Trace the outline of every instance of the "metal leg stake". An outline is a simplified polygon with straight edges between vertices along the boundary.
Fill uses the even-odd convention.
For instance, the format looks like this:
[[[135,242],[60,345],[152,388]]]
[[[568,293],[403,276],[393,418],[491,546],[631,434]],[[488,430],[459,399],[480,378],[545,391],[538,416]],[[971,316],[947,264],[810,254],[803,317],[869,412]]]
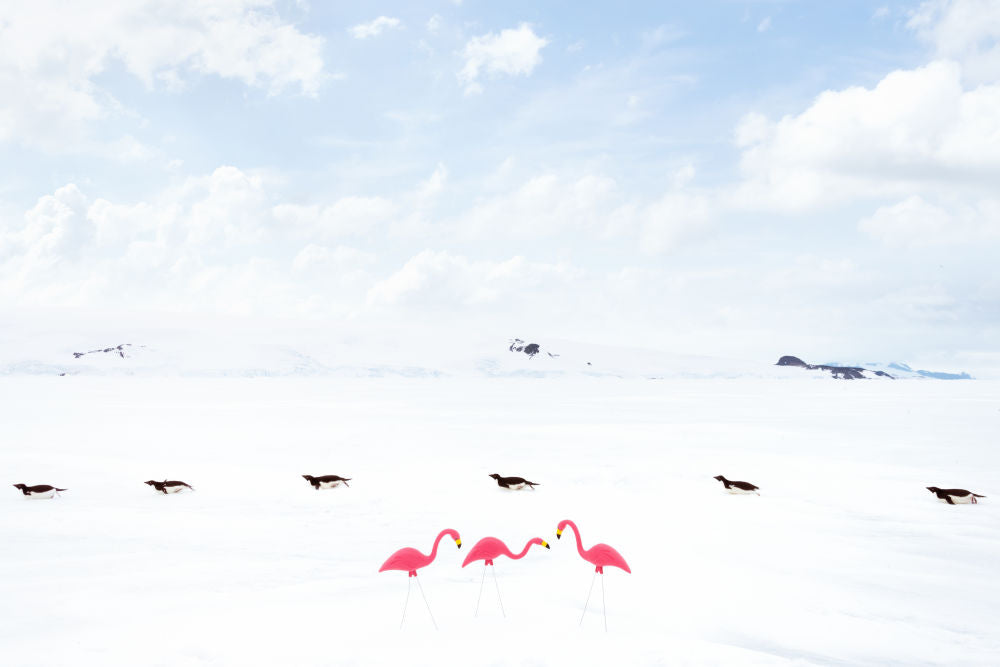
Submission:
[[[408,577],[408,587],[406,599],[404,606],[402,618],[400,626],[400,630],[402,629],[406,614],[411,587],[410,577]]]
[[[497,578],[495,571],[495,566],[491,566],[494,578],[497,591],[499,604],[504,618],[506,617],[505,611],[503,605]]]
[[[417,579],[418,587],[424,600],[427,607],[428,612],[431,618],[431,619],[436,631],[438,627],[432,613],[426,598],[422,589],[422,585],[417,577],[414,577],[414,579]]]
[[[607,633],[607,625],[606,604],[605,593],[604,580],[604,576],[601,572],[602,588],[602,604],[604,611],[604,622],[605,630]]]
[[[481,581],[481,585],[479,593],[479,598],[478,596],[477,601],[476,610],[474,616],[477,617],[481,599],[486,572],[487,567],[484,565],[483,575]]]
[[[588,595],[586,600],[584,609],[580,621],[580,626],[581,626],[586,613],[593,587],[597,574],[596,569],[595,572],[590,589],[588,591]]]

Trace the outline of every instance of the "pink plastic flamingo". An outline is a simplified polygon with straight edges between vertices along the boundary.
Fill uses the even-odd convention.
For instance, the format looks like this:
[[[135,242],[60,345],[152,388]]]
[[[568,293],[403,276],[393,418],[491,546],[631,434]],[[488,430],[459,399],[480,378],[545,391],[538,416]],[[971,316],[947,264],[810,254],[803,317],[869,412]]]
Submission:
[[[511,559],[520,559],[524,557],[532,545],[538,544],[548,549],[550,545],[540,538],[533,538],[527,542],[522,551],[516,555],[511,552],[504,542],[494,537],[485,537],[477,542],[472,548],[462,564],[463,568],[474,561],[483,560],[484,564],[483,576],[475,613],[477,617],[487,567],[493,567],[493,573],[498,595],[498,599],[502,613],[505,618],[505,613],[496,576],[493,559],[503,555]]]
[[[597,574],[602,575],[602,604],[604,608],[604,620],[605,628],[607,632],[606,605],[604,591],[604,566],[610,566],[617,567],[631,574],[629,566],[619,552],[609,545],[600,543],[595,545],[588,550],[584,550],[578,528],[572,520],[562,520],[557,527],[557,539],[561,538],[563,530],[568,526],[572,528],[575,536],[578,553],[583,559],[595,565],[595,572],[580,621],[581,626],[589,604],[589,600]]]
[[[404,623],[411,588],[410,580],[417,577],[416,570],[428,566],[436,557],[439,544],[446,535],[454,539],[457,547],[461,549],[461,539],[459,533],[451,528],[441,531],[435,540],[430,554],[426,555],[413,548],[402,548],[392,554],[380,567],[379,572],[390,570],[408,571],[408,591],[400,627],[401,629]],[[417,583],[435,629],[438,628],[418,578]]]

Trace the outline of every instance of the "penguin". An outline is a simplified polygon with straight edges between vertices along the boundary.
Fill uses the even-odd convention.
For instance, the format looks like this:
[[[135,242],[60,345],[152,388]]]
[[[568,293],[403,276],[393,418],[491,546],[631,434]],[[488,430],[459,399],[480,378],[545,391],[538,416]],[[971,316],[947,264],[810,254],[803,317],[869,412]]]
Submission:
[[[159,482],[152,480],[144,482],[144,483],[152,487],[158,492],[165,494],[163,495],[178,493],[186,488],[194,491],[193,487],[182,481],[167,481]]]
[[[314,488],[315,490],[336,488],[342,481],[345,487],[349,487],[348,482],[353,478],[344,478],[337,475],[328,475],[317,477],[309,475],[302,475]]]
[[[721,481],[724,485],[726,492],[733,494],[749,494],[754,493],[759,496],[758,487],[750,483],[741,481],[732,481],[728,480],[722,475],[714,476],[714,479]]]
[[[533,490],[538,483],[527,481],[526,479],[519,477],[502,477],[498,474],[495,473],[488,476],[495,479],[500,487],[512,490],[519,490],[525,488],[526,485]]]
[[[49,499],[54,497],[60,492],[68,490],[63,488],[58,488],[48,485],[42,485],[28,486],[22,483],[12,485],[19,489],[26,497],[38,499]]]
[[[933,487],[925,487],[937,496],[941,501],[951,505],[958,504],[978,504],[978,498],[985,498],[985,496],[974,493],[964,489],[942,489]]]

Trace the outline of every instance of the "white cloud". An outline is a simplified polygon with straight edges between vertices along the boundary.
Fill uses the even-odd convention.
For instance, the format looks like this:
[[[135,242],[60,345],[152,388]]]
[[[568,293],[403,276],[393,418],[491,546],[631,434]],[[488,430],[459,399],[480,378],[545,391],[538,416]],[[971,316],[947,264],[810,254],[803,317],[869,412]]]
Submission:
[[[926,187],[967,187],[994,182],[1000,169],[1000,113],[1000,85],[994,84],[963,89],[961,68],[955,63],[936,61],[922,68],[891,72],[872,89],[859,87],[821,93],[807,110],[771,123],[758,114],[747,115],[736,129],[737,144],[742,147],[741,168],[745,179],[734,194],[739,205],[749,209],[800,211],[835,202],[868,197],[906,197]]]
[[[397,271],[371,288],[368,293],[368,304],[377,307],[400,305],[444,307],[482,305],[496,302],[506,297],[541,288],[547,282],[563,283],[573,278],[574,272],[569,266],[529,262],[519,255],[505,261],[473,261],[463,256],[441,251],[425,250],[409,260]]]
[[[962,64],[964,75],[972,82],[995,82],[1000,75],[1000,4],[992,0],[932,0],[923,3],[912,13],[907,25],[935,48],[937,57],[954,60]]]
[[[946,208],[928,202],[921,197],[915,195],[893,205],[880,207],[871,216],[860,220],[859,227],[862,231],[890,246],[917,246],[950,245],[1000,239],[1000,200],[983,200],[974,205],[961,202]]]
[[[335,238],[363,234],[373,230],[376,226],[390,221],[397,209],[396,205],[387,199],[380,197],[346,196],[326,206],[314,205],[280,204],[274,208],[274,215],[279,222],[297,230],[300,235],[317,236],[324,238]]]
[[[445,189],[448,177],[448,171],[444,164],[438,164],[431,176],[418,187],[416,197],[419,202],[426,202],[435,198]]]
[[[29,3],[4,3],[0,9],[0,99],[5,100],[0,112],[0,143],[14,141],[57,151],[92,149],[91,126],[96,122],[122,116],[124,109],[98,82],[98,76],[118,64],[150,88],[180,89],[190,75],[210,75],[233,79],[275,94],[292,87],[308,95],[316,95],[323,77],[322,38],[304,34],[278,16],[271,0],[121,0],[101,3],[100,11],[85,3],[66,3],[55,0],[39,0]],[[142,151],[134,145],[117,148],[127,154]]]
[[[402,25],[400,19],[392,17],[380,16],[370,22],[357,25],[350,28],[351,35],[357,39],[366,39],[370,37],[376,37],[385,31],[399,28]]]
[[[674,42],[684,37],[684,32],[675,26],[665,24],[648,31],[643,32],[641,36],[643,44],[648,48]]]
[[[714,212],[709,196],[703,193],[681,191],[668,193],[643,209],[641,216],[641,227],[640,247],[646,254],[657,254],[674,248],[680,241],[704,228],[713,220]]]
[[[459,214],[455,223],[456,231],[466,238],[543,238],[570,230],[580,233],[600,233],[614,208],[622,201],[614,180],[601,174],[591,173],[570,177],[548,171],[517,181],[512,187],[505,187],[493,196],[481,200]]]
[[[771,26],[772,21],[770,17],[766,17],[758,23],[757,28],[757,32],[762,33],[768,30]]]
[[[890,9],[886,6],[880,6],[873,12],[872,17],[873,20],[878,20],[887,17],[890,13]]]
[[[536,66],[542,61],[541,51],[549,41],[536,35],[530,25],[522,23],[517,29],[504,29],[499,35],[491,33],[473,38],[466,43],[462,53],[465,64],[458,74],[459,80],[465,84],[466,93],[477,93],[482,91],[482,86],[479,82],[480,75],[483,71],[491,75],[503,74],[510,75],[530,75]]]

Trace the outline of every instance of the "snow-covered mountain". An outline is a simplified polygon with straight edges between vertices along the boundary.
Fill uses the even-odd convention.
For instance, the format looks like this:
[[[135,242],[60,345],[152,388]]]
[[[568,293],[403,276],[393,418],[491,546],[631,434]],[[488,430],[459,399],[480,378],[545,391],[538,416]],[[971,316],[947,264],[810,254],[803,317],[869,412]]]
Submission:
[[[685,354],[617,345],[603,345],[558,339],[466,335],[445,342],[438,336],[405,334],[311,331],[241,331],[233,333],[190,331],[135,330],[120,338],[52,332],[5,339],[0,347],[0,375],[113,375],[221,377],[300,376],[364,377],[429,377],[452,376],[522,377],[715,378],[757,377],[762,378],[801,377],[803,369],[820,370],[816,378],[947,378],[964,376],[912,370],[903,364],[811,365],[796,357],[783,356],[776,366],[771,360],[753,360]]]

